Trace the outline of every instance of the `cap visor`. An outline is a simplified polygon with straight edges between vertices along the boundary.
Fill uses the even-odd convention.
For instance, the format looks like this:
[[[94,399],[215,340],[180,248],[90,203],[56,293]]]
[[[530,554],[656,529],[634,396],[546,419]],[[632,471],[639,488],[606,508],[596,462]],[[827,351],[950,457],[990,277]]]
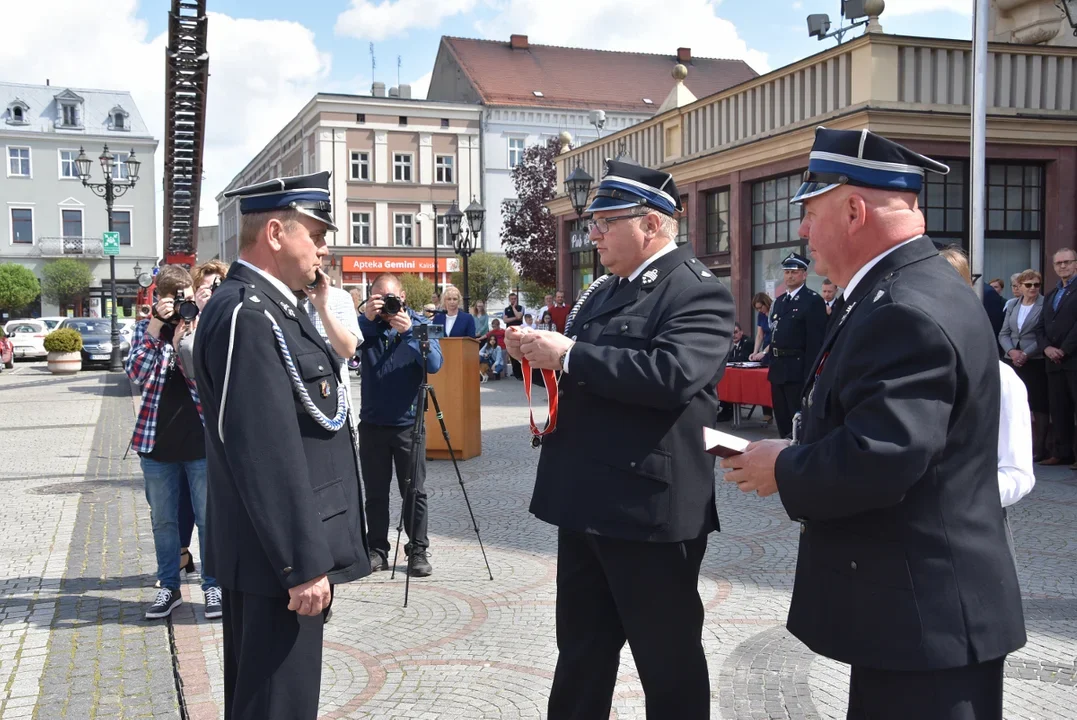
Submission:
[[[629,202],[619,199],[604,197],[596,197],[590,204],[585,212],[590,212],[614,210],[632,208],[641,206],[643,202]]]
[[[838,184],[830,184],[818,182],[804,182],[790,201],[790,204],[798,204],[809,198],[820,195],[839,186]]]
[[[326,225],[329,231],[335,232],[339,231],[336,225],[328,217],[326,213],[320,213],[300,206],[295,208],[296,211],[314,219]]]

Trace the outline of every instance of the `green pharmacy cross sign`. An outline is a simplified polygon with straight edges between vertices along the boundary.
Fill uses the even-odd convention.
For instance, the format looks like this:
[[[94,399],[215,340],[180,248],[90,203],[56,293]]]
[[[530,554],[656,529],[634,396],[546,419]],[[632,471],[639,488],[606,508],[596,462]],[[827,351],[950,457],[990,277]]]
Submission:
[[[118,256],[120,253],[120,233],[115,231],[103,232],[103,251],[106,256]]]

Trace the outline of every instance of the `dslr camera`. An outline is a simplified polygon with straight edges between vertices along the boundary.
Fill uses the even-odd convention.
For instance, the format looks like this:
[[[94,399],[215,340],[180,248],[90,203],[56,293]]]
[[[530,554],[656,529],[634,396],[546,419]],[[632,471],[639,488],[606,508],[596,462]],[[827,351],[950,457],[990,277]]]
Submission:
[[[403,307],[403,304],[399,297],[393,294],[388,294],[383,297],[383,306],[380,311],[381,314],[389,316],[398,314]]]

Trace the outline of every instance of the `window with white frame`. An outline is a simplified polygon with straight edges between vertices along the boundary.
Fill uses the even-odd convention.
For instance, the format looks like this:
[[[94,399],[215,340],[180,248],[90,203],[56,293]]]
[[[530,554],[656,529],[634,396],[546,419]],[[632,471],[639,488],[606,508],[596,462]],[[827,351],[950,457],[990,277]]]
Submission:
[[[413,182],[413,177],[412,173],[413,155],[410,153],[394,153],[393,157],[394,173],[394,181],[399,182]]]
[[[77,104],[71,103],[65,103],[61,105],[61,125],[64,127],[80,127],[78,108]]]
[[[62,233],[64,237],[83,237],[83,213],[81,209],[62,209],[61,213],[62,225]]]
[[[128,169],[127,160],[130,154],[126,152],[118,152],[114,153],[114,159],[115,157],[112,173],[113,180],[124,180],[128,179]]]
[[[414,246],[413,233],[414,216],[410,213],[394,213],[394,246]]]
[[[32,244],[33,240],[33,212],[32,208],[22,208],[12,207],[10,211],[11,217],[11,242],[15,244]]]
[[[440,155],[435,157],[435,179],[437,183],[454,183],[454,157],[450,155]]]
[[[508,159],[509,167],[512,168],[522,163],[525,146],[525,138],[509,138],[508,143]]]
[[[350,176],[351,180],[364,181],[370,181],[369,151],[352,151],[350,164],[351,172]]]
[[[125,116],[120,112],[116,112],[113,116],[113,129],[120,130],[126,129]]]
[[[120,245],[131,246],[131,211],[127,210],[113,210],[113,231],[120,233]]]
[[[364,212],[351,212],[351,243],[355,245],[371,246],[371,218],[370,213]]]
[[[439,247],[452,247],[452,242],[448,228],[448,222],[444,215],[438,215],[436,222],[436,242]]]
[[[79,177],[75,161],[79,154],[79,150],[59,150],[60,170],[60,179],[79,179]]]
[[[8,176],[27,177],[31,177],[31,152],[29,147],[8,147],[8,157],[9,161],[8,172]]]

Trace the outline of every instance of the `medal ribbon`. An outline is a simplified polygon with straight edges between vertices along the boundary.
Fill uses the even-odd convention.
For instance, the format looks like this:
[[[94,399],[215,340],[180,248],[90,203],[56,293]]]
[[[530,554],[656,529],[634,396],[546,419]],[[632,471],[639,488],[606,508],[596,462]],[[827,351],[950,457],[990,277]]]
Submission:
[[[530,429],[533,437],[532,442],[533,447],[538,447],[541,438],[552,433],[556,428],[558,412],[558,381],[556,371],[544,368],[541,373],[548,397],[548,417],[545,427],[540,430],[535,421],[532,406],[532,373],[530,363],[526,358],[520,362],[522,367],[525,394],[528,400]]]

